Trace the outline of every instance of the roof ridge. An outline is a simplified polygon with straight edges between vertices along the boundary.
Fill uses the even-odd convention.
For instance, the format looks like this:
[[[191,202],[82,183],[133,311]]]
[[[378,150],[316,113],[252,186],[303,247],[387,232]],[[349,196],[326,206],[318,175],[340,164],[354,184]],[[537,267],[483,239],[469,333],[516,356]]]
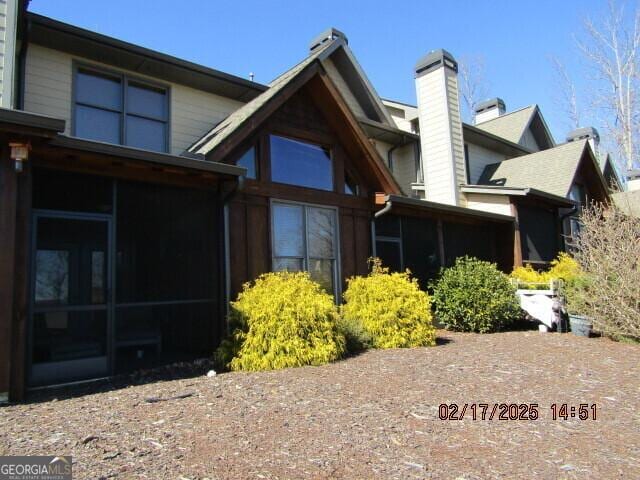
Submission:
[[[479,123],[474,125],[474,126],[478,126],[484,124],[500,119],[504,118],[510,115],[520,112],[529,108],[537,108],[537,104],[534,103],[517,109],[507,113],[505,113],[499,116]]]

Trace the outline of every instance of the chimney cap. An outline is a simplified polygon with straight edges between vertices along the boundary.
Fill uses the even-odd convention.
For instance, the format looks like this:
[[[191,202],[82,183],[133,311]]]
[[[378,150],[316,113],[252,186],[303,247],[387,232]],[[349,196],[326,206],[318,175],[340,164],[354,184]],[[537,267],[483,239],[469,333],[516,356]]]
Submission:
[[[341,38],[348,45],[348,40],[346,35],[344,33],[333,27],[330,27],[315,37],[314,37],[309,46],[311,52],[312,51],[321,45],[328,41],[333,40],[337,38]]]
[[[500,108],[501,112],[505,112],[506,110],[505,102],[500,97],[496,97],[491,99],[483,101],[478,103],[474,109],[475,113],[479,113],[496,108]]]
[[[443,66],[445,66],[457,73],[458,69],[458,64],[457,62],[451,53],[444,49],[437,49],[429,52],[418,61],[415,67],[415,75],[418,77],[435,70]]]
[[[596,142],[600,142],[600,137],[598,131],[593,127],[582,127],[584,128],[579,128],[572,131],[567,135],[566,140],[568,142],[584,139],[589,139],[593,138]]]

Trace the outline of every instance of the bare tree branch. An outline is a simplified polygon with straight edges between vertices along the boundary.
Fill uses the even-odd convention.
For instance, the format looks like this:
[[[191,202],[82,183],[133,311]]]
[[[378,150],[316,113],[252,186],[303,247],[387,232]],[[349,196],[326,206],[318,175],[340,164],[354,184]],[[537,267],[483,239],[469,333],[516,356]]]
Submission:
[[[636,4],[632,12],[627,12],[625,3],[619,5],[613,0],[609,0],[607,16],[598,22],[588,19],[584,24],[583,37],[577,41],[578,49],[595,75],[586,88],[591,97],[589,108],[593,117],[597,119],[610,139],[620,166],[628,170],[640,165],[638,156],[640,151],[640,100],[639,96],[640,78],[640,10]]]
[[[459,62],[459,87],[463,102],[463,116],[466,121],[472,121],[474,116],[474,109],[479,102],[487,97],[488,93],[488,85],[485,76],[485,65],[484,58],[480,56],[463,57]]]
[[[555,71],[557,78],[558,88],[556,97],[556,103],[565,111],[568,118],[569,128],[574,129],[581,127],[581,114],[576,87],[573,81],[569,75],[564,65],[558,57],[552,56],[550,60]]]

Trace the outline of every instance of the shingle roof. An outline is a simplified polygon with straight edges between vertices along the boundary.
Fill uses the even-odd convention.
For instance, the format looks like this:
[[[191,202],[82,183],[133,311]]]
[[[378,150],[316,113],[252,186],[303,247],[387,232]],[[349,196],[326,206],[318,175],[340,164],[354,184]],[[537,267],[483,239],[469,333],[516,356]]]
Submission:
[[[634,191],[629,191],[613,193],[611,197],[618,208],[627,214],[636,217],[640,217],[640,190],[636,190]]]
[[[499,185],[507,187],[532,188],[559,196],[566,197],[569,192],[574,176],[587,144],[586,140],[564,143],[556,147],[486,166],[477,184],[492,185]]]
[[[519,143],[525,130],[529,124],[537,108],[536,104],[508,113],[502,115],[494,119],[477,124],[476,127],[490,133],[506,139],[514,143]]]
[[[268,85],[268,89],[252,100],[233,112],[227,117],[216,125],[202,137],[191,145],[187,150],[190,154],[197,154],[206,155],[219,145],[233,132],[276,95],[292,80],[308,66],[321,56],[320,55],[336,42],[335,40],[328,42],[322,46],[317,48],[307,57],[302,61],[275,79]]]

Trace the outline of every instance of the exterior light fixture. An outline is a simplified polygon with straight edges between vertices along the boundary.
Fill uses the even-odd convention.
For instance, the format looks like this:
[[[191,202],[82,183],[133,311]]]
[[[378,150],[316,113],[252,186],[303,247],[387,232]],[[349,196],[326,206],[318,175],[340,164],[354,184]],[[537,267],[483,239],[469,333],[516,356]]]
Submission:
[[[26,143],[13,143],[13,142],[9,144],[11,150],[10,157],[15,163],[15,171],[19,173],[23,171],[24,166],[24,162],[28,160],[29,152],[30,148],[30,144]]]

